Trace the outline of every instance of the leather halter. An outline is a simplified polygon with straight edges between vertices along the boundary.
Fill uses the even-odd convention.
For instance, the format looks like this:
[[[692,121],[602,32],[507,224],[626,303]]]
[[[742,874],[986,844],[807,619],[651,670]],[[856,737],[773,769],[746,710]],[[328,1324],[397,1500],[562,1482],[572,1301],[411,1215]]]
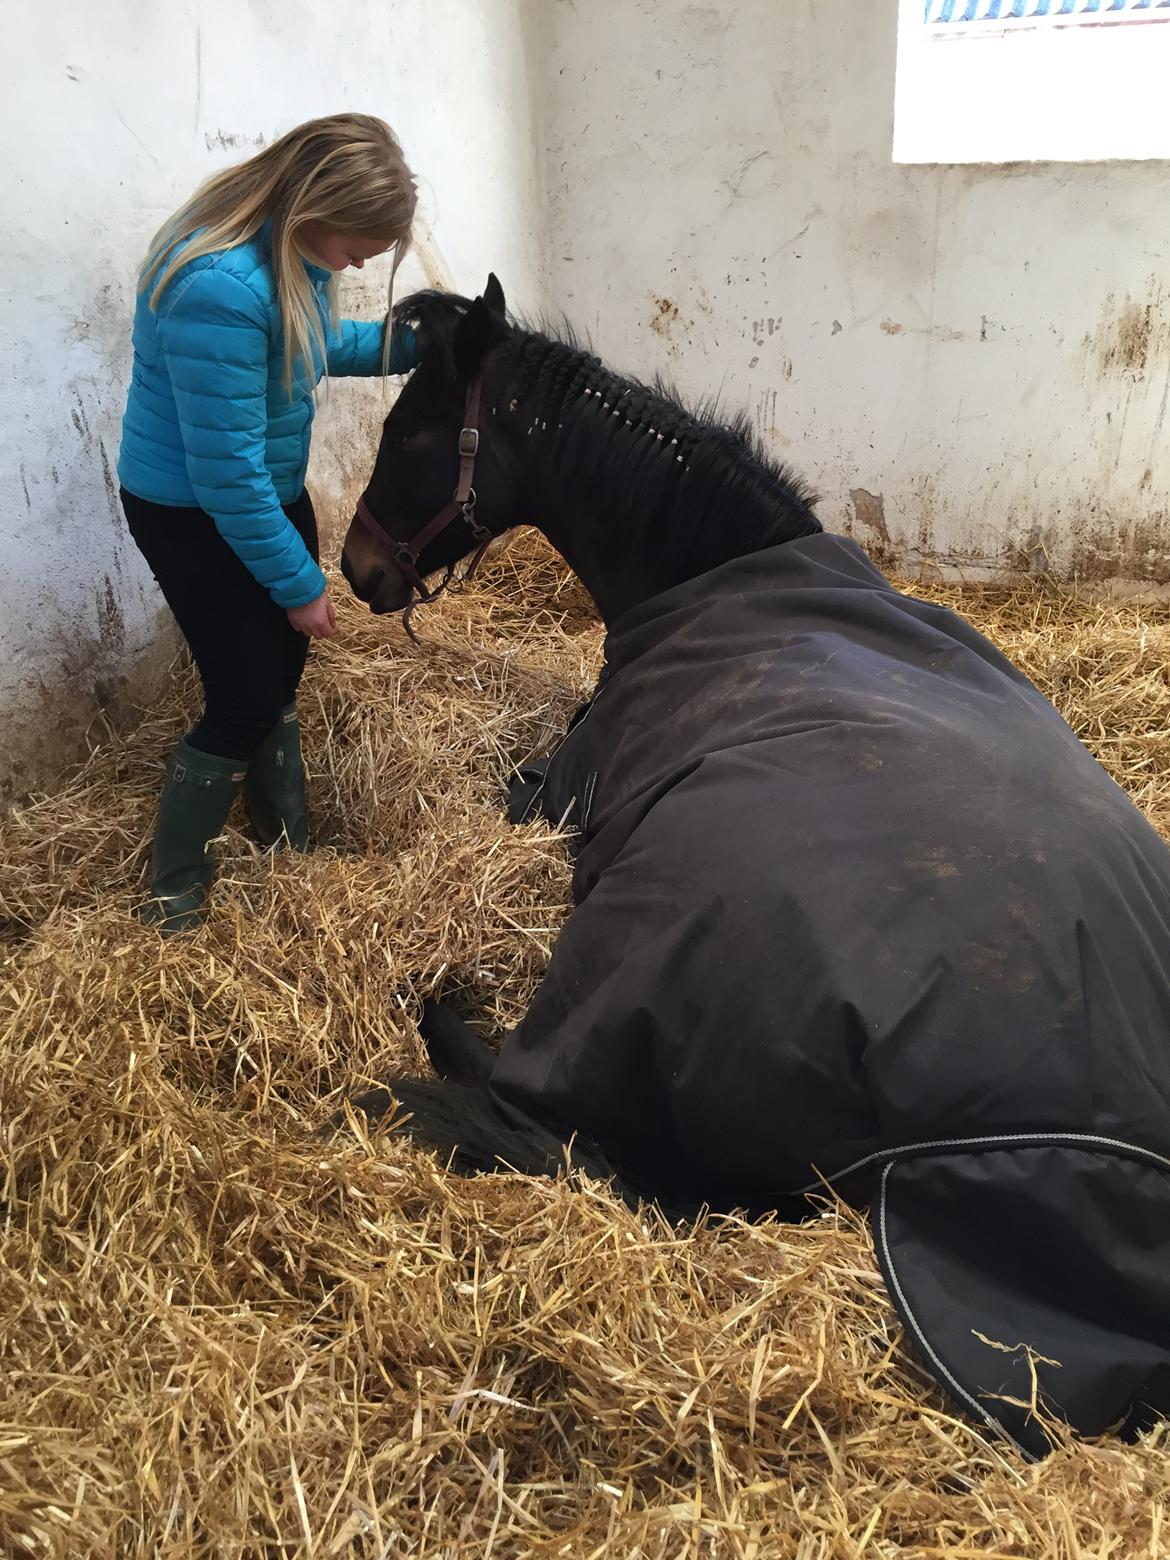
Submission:
[[[411,638],[417,640],[410,623],[410,614],[417,602],[429,603],[435,600],[452,580],[454,565],[450,565],[438,586],[428,592],[418,568],[418,561],[424,549],[458,518],[466,521],[478,546],[463,578],[468,580],[475,571],[493,537],[487,528],[479,524],[475,517],[476,495],[473,483],[479,440],[478,427],[482,384],[477,374],[469,384],[465,404],[464,425],[458,437],[459,476],[452,500],[407,541],[400,541],[389,534],[370,511],[363,494],[356,503],[356,516],[389,556],[410,586],[411,595],[403,615],[404,625]]]

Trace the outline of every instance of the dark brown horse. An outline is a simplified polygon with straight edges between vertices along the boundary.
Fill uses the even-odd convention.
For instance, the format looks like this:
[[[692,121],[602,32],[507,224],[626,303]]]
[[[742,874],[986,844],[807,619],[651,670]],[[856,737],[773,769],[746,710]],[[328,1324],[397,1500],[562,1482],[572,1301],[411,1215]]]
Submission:
[[[911,1339],[940,1382],[971,1413],[1036,1453],[1047,1443],[1030,1413],[1032,1347],[1040,1392],[1050,1408],[1081,1430],[1138,1429],[1170,1407],[1170,851],[1035,688],[960,617],[895,591],[852,542],[823,532],[801,483],[763,457],[743,427],[612,373],[573,342],[509,323],[495,279],[477,301],[423,294],[402,304],[422,343],[422,361],[387,420],[373,475],[345,542],[345,576],[375,611],[401,610],[439,572],[517,523],[537,524],[589,588],[607,624],[605,671],[593,701],[531,783],[517,783],[514,815],[569,816],[577,828],[575,906],[528,1013],[495,1055],[445,1006],[429,1004],[422,1025],[439,1080],[400,1079],[361,1103],[374,1115],[396,1100],[412,1114],[408,1129],[470,1173],[503,1164],[545,1174],[571,1157],[584,1168],[681,1213],[701,1205],[801,1214],[825,1183],[872,1210],[877,1256]]]

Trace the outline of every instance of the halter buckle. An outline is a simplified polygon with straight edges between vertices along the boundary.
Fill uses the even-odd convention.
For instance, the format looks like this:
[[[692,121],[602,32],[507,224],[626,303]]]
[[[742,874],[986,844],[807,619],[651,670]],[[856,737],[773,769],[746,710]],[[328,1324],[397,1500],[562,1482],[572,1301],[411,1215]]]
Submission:
[[[479,431],[475,428],[464,427],[460,432],[458,446],[458,452],[461,458],[473,458],[478,454],[479,440]]]

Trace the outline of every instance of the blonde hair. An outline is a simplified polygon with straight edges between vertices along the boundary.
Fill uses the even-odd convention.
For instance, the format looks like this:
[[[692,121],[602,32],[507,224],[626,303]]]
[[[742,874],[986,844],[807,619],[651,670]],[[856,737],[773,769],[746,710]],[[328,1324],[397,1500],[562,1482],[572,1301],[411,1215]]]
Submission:
[[[193,259],[244,244],[270,219],[274,278],[284,340],[284,384],[290,390],[296,360],[309,364],[325,354],[325,324],[302,260],[313,262],[302,241],[306,223],[320,223],[345,236],[389,241],[393,253],[387,309],[392,303],[396,271],[408,247],[417,198],[414,179],[392,130],[379,118],[359,114],[338,114],[305,122],[247,161],[214,174],[154,236],[139,279],[139,293],[149,289],[152,310],[179,269]],[[330,322],[337,322],[336,280],[330,280]],[[387,329],[383,357],[384,372],[390,351],[390,333]]]

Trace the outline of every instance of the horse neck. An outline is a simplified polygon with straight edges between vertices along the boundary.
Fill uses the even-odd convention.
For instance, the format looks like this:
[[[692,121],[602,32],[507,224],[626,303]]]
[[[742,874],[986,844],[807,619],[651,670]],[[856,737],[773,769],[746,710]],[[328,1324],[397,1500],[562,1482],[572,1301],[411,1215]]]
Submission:
[[[801,494],[729,432],[688,413],[667,398],[609,372],[586,354],[552,346],[559,359],[543,393],[538,373],[535,393],[527,392],[515,363],[506,365],[497,400],[512,409],[506,433],[522,477],[524,510],[588,588],[607,627],[636,605],[737,556],[786,538],[776,534],[778,513],[790,511],[795,518],[791,536],[819,528]]]
[[[632,516],[609,506],[592,492],[589,483],[569,489],[548,466],[539,473],[538,485],[541,496],[536,525],[587,588],[607,628],[633,607],[678,583],[680,574],[650,550],[645,534],[631,523]]]

